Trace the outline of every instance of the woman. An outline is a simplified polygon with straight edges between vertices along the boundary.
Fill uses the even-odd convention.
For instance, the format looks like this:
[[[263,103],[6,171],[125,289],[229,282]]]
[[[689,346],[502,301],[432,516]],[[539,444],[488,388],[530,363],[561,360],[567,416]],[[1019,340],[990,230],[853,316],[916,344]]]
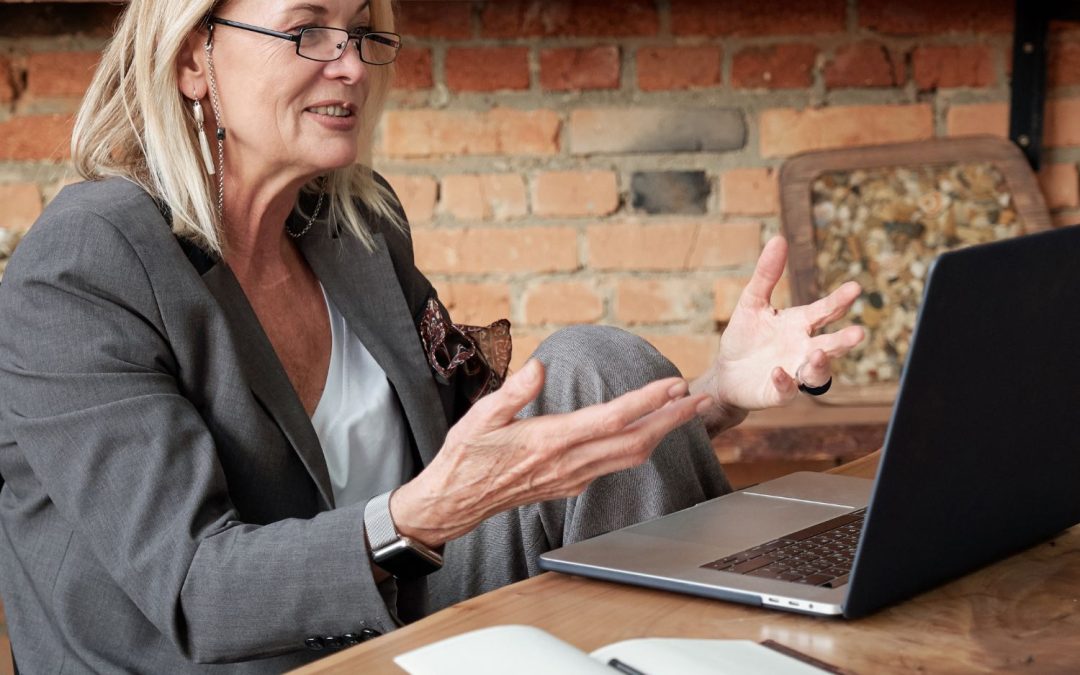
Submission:
[[[782,404],[802,386],[827,383],[830,361],[862,339],[858,328],[812,338],[814,330],[843,314],[860,290],[852,283],[812,306],[777,313],[768,303],[787,256],[781,239],[768,243],[708,376],[688,386],[654,350],[623,332],[591,327],[560,332],[502,386],[472,343],[448,323],[432,287],[414,266],[403,215],[391,189],[364,167],[396,48],[388,2],[381,0],[232,0],[227,3],[132,1],[80,110],[73,140],[75,160],[89,182],[65,189],[48,207],[10,262],[0,299],[0,435],[2,588],[16,660],[26,672],[195,672],[218,669],[275,673],[390,629],[433,609],[531,574],[537,552],[710,498],[728,489],[707,438],[741,420],[747,409]]]

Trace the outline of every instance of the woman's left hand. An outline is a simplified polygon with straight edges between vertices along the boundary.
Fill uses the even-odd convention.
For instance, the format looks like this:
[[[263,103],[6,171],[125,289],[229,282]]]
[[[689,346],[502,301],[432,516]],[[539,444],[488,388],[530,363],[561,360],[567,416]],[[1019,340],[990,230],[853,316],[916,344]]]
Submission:
[[[836,333],[815,335],[824,326],[844,316],[861,293],[861,287],[855,282],[847,282],[822,299],[808,305],[779,310],[771,306],[771,296],[784,270],[787,256],[787,243],[777,235],[766,244],[750,281],[743,291],[721,339],[718,355],[710,371],[693,383],[692,392],[712,394],[718,405],[718,414],[728,419],[728,427],[733,416],[745,415],[745,411],[784,405],[796,395],[800,383],[812,387],[823,386],[831,378],[830,360],[843,356],[863,339],[865,331],[859,326],[850,326]]]

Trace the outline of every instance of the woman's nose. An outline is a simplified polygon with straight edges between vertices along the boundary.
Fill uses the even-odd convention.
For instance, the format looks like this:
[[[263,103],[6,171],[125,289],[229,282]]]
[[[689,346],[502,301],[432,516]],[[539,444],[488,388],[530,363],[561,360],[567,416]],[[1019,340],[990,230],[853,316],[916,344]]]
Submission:
[[[336,60],[328,63],[327,75],[338,78],[344,78],[351,83],[358,82],[366,78],[368,65],[360,59],[360,46],[361,38],[357,37],[349,39],[342,55]]]

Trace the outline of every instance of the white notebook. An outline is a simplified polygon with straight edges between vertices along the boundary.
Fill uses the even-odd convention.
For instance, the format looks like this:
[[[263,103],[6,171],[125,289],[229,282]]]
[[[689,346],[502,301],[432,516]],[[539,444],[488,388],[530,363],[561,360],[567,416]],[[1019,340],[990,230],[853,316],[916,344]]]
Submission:
[[[539,628],[521,625],[504,625],[467,632],[399,655],[393,660],[411,675],[536,675],[552,673],[610,675],[640,673],[644,675],[745,675],[766,673],[780,675],[820,675],[825,671],[749,640],[729,640],[650,638],[626,640],[603,647],[588,654]]]

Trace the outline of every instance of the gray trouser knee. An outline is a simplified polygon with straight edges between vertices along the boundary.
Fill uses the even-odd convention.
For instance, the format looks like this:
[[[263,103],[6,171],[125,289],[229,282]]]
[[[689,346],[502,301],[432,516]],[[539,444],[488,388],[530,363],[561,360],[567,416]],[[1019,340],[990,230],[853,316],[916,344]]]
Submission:
[[[702,423],[695,420],[667,434],[645,464],[598,478],[579,496],[523,506],[494,516],[468,535],[447,544],[445,568],[430,578],[432,611],[538,573],[537,556],[554,548],[679,510],[730,491]],[[546,380],[542,393],[522,411],[521,416],[563,413],[610,400],[657,379],[679,375],[678,370],[645,340],[617,328],[594,326],[576,326],[556,332],[539,346],[533,356],[545,364]]]

